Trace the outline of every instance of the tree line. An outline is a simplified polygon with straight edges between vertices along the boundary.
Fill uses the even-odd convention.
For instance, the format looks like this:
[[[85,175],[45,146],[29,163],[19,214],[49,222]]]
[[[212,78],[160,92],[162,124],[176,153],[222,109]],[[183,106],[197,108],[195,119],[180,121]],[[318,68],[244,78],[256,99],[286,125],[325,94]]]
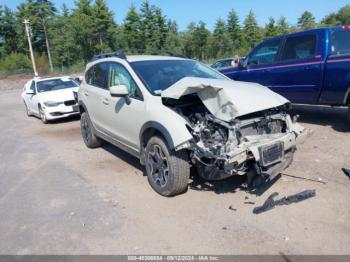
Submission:
[[[350,24],[350,5],[346,5],[334,13],[327,15],[318,23],[312,13],[305,11],[298,20],[296,25],[290,25],[283,16],[276,20],[270,16],[265,26],[260,26],[253,11],[249,12],[242,22],[234,9],[230,10],[225,19],[219,18],[216,22],[213,30],[209,31],[204,21],[191,22],[184,31],[180,31],[176,21],[168,18],[164,15],[160,7],[150,4],[147,0],[143,1],[139,9],[132,3],[121,25],[114,21],[114,14],[106,4],[104,0],[77,0],[73,9],[69,10],[64,4],[59,10],[51,0],[26,0],[13,10],[5,6],[0,6],[0,70],[14,70],[20,68],[30,68],[27,39],[23,22],[25,18],[30,20],[32,41],[39,71],[43,72],[48,70],[47,57],[51,54],[54,67],[61,69],[74,66],[81,67],[96,54],[109,51],[122,49],[134,52],[133,50],[145,50],[149,52],[153,50],[169,50],[180,53],[192,58],[208,61],[213,59],[237,55],[242,56],[262,40],[283,34],[311,28],[341,24]]]

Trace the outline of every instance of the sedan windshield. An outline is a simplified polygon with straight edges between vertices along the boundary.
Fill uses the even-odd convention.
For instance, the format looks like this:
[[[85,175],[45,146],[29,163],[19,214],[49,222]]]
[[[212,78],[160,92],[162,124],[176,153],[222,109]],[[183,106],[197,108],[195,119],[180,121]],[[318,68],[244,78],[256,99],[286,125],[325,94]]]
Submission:
[[[79,86],[76,82],[71,79],[54,79],[52,80],[47,80],[41,81],[37,83],[37,89],[39,93],[44,92],[52,91],[70,88],[77,87]]]
[[[212,69],[198,62],[191,60],[159,60],[155,61],[148,61],[132,62],[131,66],[151,92],[156,95],[160,95],[162,91],[168,88],[175,83],[185,77],[195,77],[215,79],[226,79],[224,76]]]

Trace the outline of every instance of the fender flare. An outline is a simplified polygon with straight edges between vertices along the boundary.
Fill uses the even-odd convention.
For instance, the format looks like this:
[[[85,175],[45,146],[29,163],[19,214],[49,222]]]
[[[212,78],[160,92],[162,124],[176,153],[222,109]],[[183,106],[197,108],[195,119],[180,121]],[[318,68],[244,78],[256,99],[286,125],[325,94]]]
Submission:
[[[142,150],[143,146],[143,136],[146,130],[150,128],[152,128],[156,130],[162,134],[166,141],[170,149],[174,149],[174,143],[172,138],[169,132],[163,125],[158,122],[154,121],[147,121],[142,127],[139,134],[139,138],[141,150]]]
[[[79,107],[79,111],[81,106],[82,107],[83,107],[85,112],[89,113],[88,112],[87,108],[83,101],[79,101],[78,103]],[[80,115],[82,112],[80,111]]]

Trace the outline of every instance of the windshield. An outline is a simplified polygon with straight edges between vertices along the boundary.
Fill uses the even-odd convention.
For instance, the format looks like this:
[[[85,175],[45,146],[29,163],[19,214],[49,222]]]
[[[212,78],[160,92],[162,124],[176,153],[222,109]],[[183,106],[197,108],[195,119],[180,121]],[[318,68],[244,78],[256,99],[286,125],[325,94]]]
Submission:
[[[76,82],[71,79],[54,79],[52,80],[46,80],[38,82],[37,83],[37,89],[39,93],[42,92],[52,91],[70,88],[77,87],[79,86]]]
[[[339,54],[350,53],[350,31],[348,30],[334,30],[333,32],[332,30],[331,41],[331,53],[334,54]]]
[[[131,66],[151,92],[156,95],[160,95],[162,91],[168,88],[175,83],[185,77],[195,77],[217,79],[226,79],[224,76],[212,69],[196,61],[190,60],[154,60],[150,61],[131,62]]]

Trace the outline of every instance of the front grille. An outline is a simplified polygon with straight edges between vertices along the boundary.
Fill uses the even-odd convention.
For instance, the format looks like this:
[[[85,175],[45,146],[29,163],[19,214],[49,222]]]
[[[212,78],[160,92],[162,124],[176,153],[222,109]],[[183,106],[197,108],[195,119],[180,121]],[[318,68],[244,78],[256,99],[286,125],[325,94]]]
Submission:
[[[76,103],[76,101],[74,100],[67,100],[69,101],[65,101],[64,104],[64,105],[69,106],[75,105]]]
[[[269,120],[262,119],[262,120],[258,122],[254,122],[243,126],[240,128],[240,132],[242,136],[261,135],[268,134],[272,134],[285,133],[286,131],[286,125],[284,121],[279,119],[275,119]]]

